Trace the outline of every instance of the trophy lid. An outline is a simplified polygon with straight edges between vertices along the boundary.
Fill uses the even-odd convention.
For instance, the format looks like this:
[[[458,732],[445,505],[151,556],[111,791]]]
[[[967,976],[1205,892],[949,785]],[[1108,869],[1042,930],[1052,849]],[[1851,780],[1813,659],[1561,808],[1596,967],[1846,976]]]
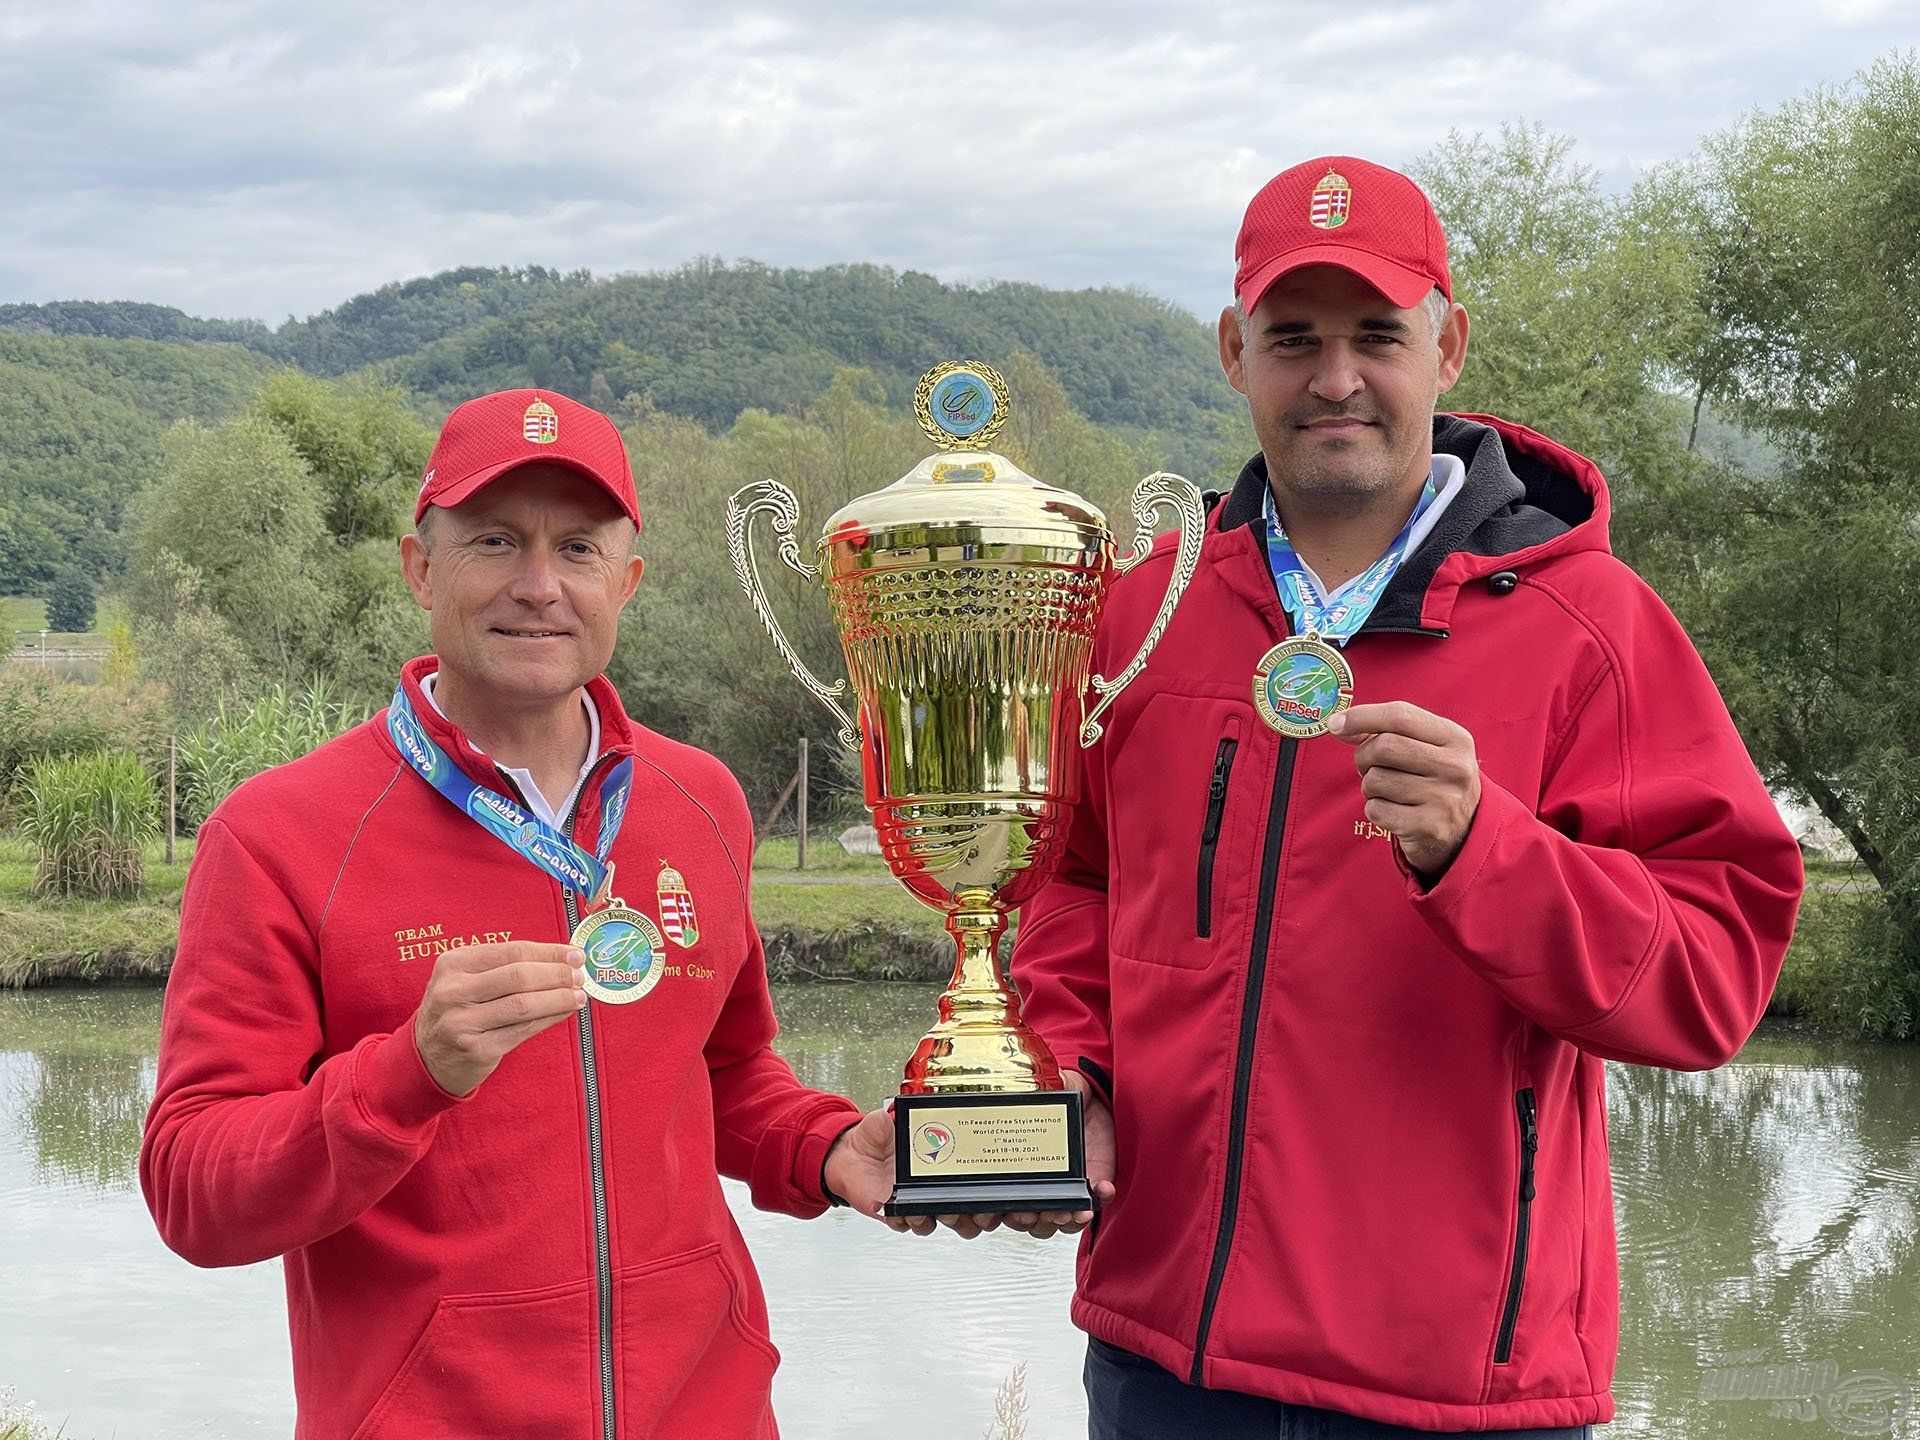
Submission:
[[[968,361],[939,364],[922,376],[915,397],[915,417],[938,449],[892,485],[853,500],[829,517],[819,547],[845,545],[872,552],[896,550],[906,554],[952,544],[993,547],[1034,543],[1099,548],[1109,542],[1104,512],[1080,496],[1038,480],[1005,455],[987,447],[1007,421],[1011,398],[1003,379],[989,364]]]

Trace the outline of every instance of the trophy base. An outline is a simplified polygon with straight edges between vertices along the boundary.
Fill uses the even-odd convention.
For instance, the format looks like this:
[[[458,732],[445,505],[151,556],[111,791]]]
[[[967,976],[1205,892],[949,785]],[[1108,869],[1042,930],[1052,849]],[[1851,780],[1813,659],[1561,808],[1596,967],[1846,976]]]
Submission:
[[[1081,1097],[1076,1091],[899,1095],[894,1102],[896,1186],[882,1213],[891,1216],[1093,1210],[1097,1208],[1086,1179]]]

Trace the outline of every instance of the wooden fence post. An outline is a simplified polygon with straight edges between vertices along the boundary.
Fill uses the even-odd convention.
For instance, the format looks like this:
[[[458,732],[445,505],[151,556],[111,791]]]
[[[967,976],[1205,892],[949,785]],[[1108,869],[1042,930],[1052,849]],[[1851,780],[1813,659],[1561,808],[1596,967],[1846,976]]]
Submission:
[[[796,793],[797,819],[797,869],[805,870],[808,833],[808,806],[809,768],[808,739],[803,736],[799,741],[798,782]]]
[[[165,856],[166,864],[174,864],[175,856],[177,797],[177,736],[169,735],[167,802],[167,826]]]

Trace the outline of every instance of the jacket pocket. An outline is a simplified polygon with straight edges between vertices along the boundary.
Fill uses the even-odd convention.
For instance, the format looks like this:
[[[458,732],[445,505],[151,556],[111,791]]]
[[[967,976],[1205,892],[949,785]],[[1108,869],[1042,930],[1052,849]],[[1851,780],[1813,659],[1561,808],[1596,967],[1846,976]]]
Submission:
[[[1248,833],[1257,806],[1247,803],[1249,765],[1258,759],[1237,700],[1161,693],[1153,695],[1111,763],[1107,804],[1109,943],[1113,955],[1172,969],[1203,970],[1242,945],[1250,912],[1251,873],[1247,863]]]
[[[1515,1104],[1520,1140],[1520,1165],[1514,1234],[1505,1298],[1495,1342],[1494,1364],[1506,1364],[1511,1360],[1515,1331],[1524,1288],[1531,1229],[1531,1209],[1535,1194],[1535,1157],[1539,1148],[1534,1089],[1525,1087],[1515,1094]]]
[[[700,1249],[621,1271],[616,1282],[621,1434],[670,1440],[676,1436],[772,1436],[771,1383],[780,1357],[765,1332],[761,1309],[716,1243]]]
[[[1210,938],[1212,931],[1214,864],[1234,759],[1240,742],[1231,734],[1220,738],[1208,787],[1208,797],[1200,843],[1196,880],[1196,935],[1202,938]]]
[[[354,1434],[354,1440],[480,1435],[538,1440],[592,1431],[597,1423],[580,1378],[582,1366],[591,1367],[594,1350],[589,1284],[582,1281],[531,1290],[443,1297],[407,1357]]]

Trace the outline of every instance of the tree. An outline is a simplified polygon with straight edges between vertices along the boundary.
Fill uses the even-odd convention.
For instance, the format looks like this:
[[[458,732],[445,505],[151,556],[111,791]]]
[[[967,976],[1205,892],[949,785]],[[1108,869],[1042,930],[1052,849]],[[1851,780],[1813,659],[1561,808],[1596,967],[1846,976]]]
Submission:
[[[250,414],[210,430],[182,424],[168,436],[163,472],[137,508],[130,593],[136,614],[153,630],[176,626],[183,608],[204,607],[240,647],[248,666],[273,677],[300,680],[325,671],[340,640],[332,624],[339,602],[318,484],[283,432],[267,420]]]
[[[84,633],[92,630],[95,614],[95,596],[93,584],[84,572],[70,566],[59,571],[46,598],[46,617],[49,630],[70,633]]]
[[[1695,205],[1713,219],[1702,231],[1701,303],[1729,340],[1707,352],[1690,377],[1697,392],[1721,401],[1772,441],[1783,459],[1777,473],[1737,473],[1711,503],[1694,580],[1679,600],[1768,778],[1806,794],[1851,844],[1878,886],[1885,908],[1862,913],[1855,945],[1899,993],[1859,997],[1882,1029],[1907,1034],[1920,1024],[1920,718],[1912,702],[1920,684],[1920,436],[1920,142],[1920,59],[1909,55],[1882,61],[1841,87],[1819,89],[1708,141],[1694,173]]]

